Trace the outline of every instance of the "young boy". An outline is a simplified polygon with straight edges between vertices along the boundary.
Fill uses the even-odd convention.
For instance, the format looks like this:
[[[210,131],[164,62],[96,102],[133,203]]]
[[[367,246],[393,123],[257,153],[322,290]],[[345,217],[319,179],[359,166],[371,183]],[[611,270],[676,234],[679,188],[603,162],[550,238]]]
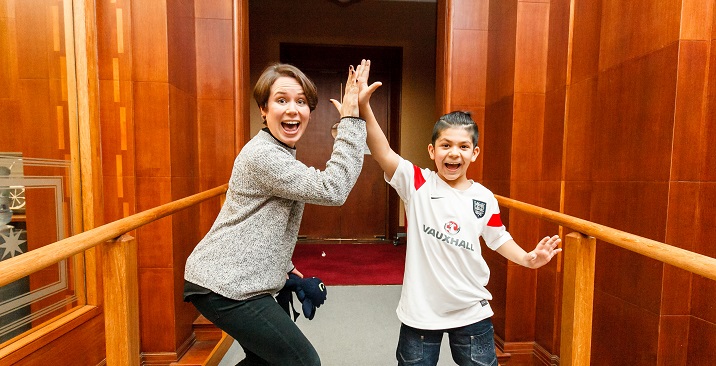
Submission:
[[[532,252],[527,253],[515,242],[502,224],[497,200],[488,189],[466,177],[467,168],[478,156],[478,129],[468,112],[453,112],[440,117],[434,127],[428,152],[436,167],[436,172],[418,167],[405,160],[392,150],[369,105],[370,95],[381,85],[378,81],[369,86],[365,75],[358,80],[360,88],[359,100],[360,116],[366,120],[367,141],[371,154],[384,171],[386,180],[398,193],[404,204],[407,217],[407,246],[404,281],[397,314],[402,323],[396,355],[399,365],[437,365],[443,333],[448,333],[453,360],[459,365],[497,365],[491,318],[493,314],[488,301],[493,298],[486,288],[490,272],[481,252],[479,237],[483,238],[488,248],[495,250],[509,260],[529,268],[538,268],[548,263],[561,249],[557,248],[561,240],[557,235],[543,238]]]

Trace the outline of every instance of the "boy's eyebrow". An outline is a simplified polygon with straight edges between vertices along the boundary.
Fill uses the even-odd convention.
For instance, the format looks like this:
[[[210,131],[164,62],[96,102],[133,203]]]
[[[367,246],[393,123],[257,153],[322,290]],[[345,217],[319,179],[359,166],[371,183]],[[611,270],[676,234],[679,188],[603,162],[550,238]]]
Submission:
[[[472,144],[472,141],[468,139],[460,141],[457,141],[457,142],[444,137],[441,137],[436,140],[436,143],[444,141],[447,142],[451,143],[468,144]]]

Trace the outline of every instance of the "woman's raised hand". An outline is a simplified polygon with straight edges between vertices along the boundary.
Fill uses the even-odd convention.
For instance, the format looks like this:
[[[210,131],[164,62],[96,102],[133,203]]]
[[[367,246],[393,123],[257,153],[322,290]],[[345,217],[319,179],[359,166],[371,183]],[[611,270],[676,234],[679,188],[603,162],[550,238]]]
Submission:
[[[345,92],[342,101],[342,103],[334,99],[330,99],[330,100],[338,110],[342,117],[359,117],[359,107],[358,103],[359,91],[357,76],[357,73],[362,71],[365,66],[365,60],[358,66],[357,70],[351,65],[349,68],[348,78],[346,83]]]

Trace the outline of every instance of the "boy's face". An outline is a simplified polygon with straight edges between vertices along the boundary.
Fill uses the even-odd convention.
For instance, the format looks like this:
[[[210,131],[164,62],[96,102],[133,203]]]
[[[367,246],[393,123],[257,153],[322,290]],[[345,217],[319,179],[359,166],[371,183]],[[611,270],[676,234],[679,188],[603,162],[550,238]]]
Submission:
[[[301,86],[294,78],[282,76],[275,81],[271,88],[269,98],[265,107],[261,108],[261,112],[266,121],[266,124],[274,137],[293,148],[307,128],[310,117],[310,108],[303,90]]]
[[[452,187],[461,189],[468,188],[464,185],[469,182],[466,176],[467,169],[470,163],[475,161],[479,153],[479,147],[473,146],[472,141],[472,136],[466,129],[458,127],[452,127],[442,131],[435,142],[435,147],[431,143],[428,147],[430,157],[435,163],[439,177]]]

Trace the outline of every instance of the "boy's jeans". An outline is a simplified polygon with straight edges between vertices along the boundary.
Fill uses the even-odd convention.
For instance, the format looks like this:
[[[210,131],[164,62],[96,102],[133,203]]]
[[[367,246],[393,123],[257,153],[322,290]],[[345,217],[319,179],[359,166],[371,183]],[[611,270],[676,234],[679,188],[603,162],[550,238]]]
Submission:
[[[461,366],[473,365],[486,366],[498,365],[494,343],[494,331],[491,319],[487,318],[479,322],[462,327],[442,330],[423,330],[410,327],[404,324],[401,325],[399,342],[396,352],[396,356],[399,366],[433,366],[437,364],[440,351],[443,333],[448,333],[452,357],[455,363]]]
[[[191,295],[188,299],[206,318],[235,339],[244,349],[247,357],[237,365],[273,365],[288,366],[298,365],[319,366],[320,362],[318,354],[312,345],[282,308],[276,302],[273,297],[269,295],[242,301],[231,300],[213,292],[205,295]]]

